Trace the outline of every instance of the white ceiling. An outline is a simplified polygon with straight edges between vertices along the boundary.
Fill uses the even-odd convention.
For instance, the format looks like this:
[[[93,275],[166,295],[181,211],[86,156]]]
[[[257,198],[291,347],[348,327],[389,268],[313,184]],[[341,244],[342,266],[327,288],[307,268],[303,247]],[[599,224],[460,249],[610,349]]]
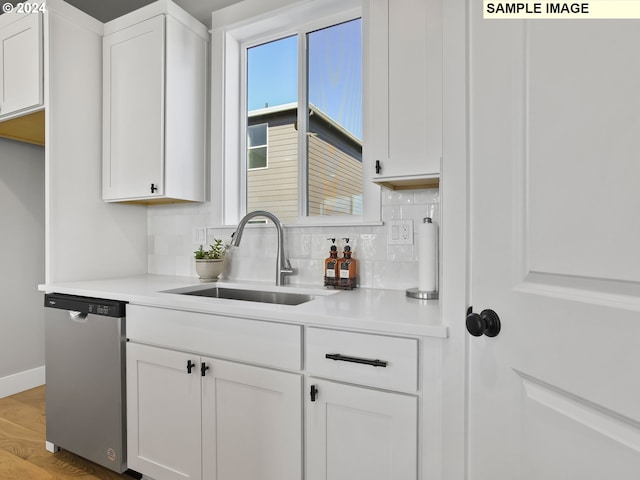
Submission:
[[[211,26],[211,12],[239,2],[242,0],[173,0],[181,7],[201,22],[209,27]]]
[[[102,22],[106,22],[137,9],[154,1],[155,0],[65,0],[70,4],[99,20]],[[180,6],[204,24],[210,27],[211,21],[211,12],[235,3],[237,3],[241,0],[173,0]],[[15,5],[15,4],[23,0],[4,0]]]

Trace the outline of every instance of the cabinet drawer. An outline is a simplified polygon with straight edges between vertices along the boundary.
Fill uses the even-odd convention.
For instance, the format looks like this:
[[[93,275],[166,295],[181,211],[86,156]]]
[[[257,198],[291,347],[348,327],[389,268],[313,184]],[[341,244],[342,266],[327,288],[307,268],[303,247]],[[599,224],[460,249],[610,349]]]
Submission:
[[[306,339],[306,364],[309,374],[353,383],[405,391],[416,391],[418,387],[418,339],[391,337],[380,335],[340,331],[308,327]]]
[[[229,359],[290,370],[300,370],[302,358],[302,327],[298,326],[257,320],[134,305],[128,304],[127,308],[126,329],[127,338],[133,341],[185,351],[218,358]]]

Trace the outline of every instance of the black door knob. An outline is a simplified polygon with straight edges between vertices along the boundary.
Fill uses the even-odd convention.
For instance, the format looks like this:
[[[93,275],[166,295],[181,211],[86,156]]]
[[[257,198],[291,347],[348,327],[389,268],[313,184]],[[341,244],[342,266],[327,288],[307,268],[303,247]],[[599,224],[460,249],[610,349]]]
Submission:
[[[473,313],[471,307],[467,310],[466,325],[467,331],[472,335],[478,337],[483,335],[483,334],[489,337],[494,337],[498,335],[501,329],[501,325],[499,317],[496,312],[490,309],[485,309],[479,314]]]

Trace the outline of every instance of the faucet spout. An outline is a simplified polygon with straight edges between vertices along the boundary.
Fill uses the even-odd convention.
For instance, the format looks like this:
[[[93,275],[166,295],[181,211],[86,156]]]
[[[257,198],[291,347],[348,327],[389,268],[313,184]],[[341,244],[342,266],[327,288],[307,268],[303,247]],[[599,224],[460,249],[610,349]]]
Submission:
[[[283,228],[281,223],[277,216],[270,212],[266,211],[254,211],[245,215],[241,220],[236,230],[232,236],[231,245],[236,247],[240,245],[245,226],[252,219],[258,217],[265,217],[272,221],[276,228],[278,245],[276,264],[276,285],[280,286],[284,284],[285,276],[297,273],[291,266],[289,260],[285,258],[284,251],[284,241]]]

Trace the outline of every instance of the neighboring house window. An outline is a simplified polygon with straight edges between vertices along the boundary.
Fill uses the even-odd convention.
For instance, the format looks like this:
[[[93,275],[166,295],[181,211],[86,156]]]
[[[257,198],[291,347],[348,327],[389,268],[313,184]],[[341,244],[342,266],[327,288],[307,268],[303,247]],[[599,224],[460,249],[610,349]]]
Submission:
[[[368,185],[363,172],[370,160],[363,158],[363,53],[363,21],[360,1],[345,0],[320,6],[315,2],[292,2],[291,10],[281,9],[272,17],[258,16],[256,21],[237,18],[242,27],[216,29],[214,13],[214,43],[218,32],[225,62],[225,72],[220,77],[222,96],[219,104],[223,109],[222,165],[226,223],[235,223],[244,213],[255,210],[273,211],[284,223],[321,223],[379,221],[379,190]],[[237,203],[233,194],[235,185],[239,186]],[[247,2],[246,15],[250,16],[251,2]],[[240,132],[234,133],[234,125],[240,125]],[[239,143],[234,155],[234,142]],[[236,104],[242,114],[238,118]]]
[[[249,170],[256,169],[263,169],[268,167],[268,148],[267,144],[268,124],[264,123],[260,124],[247,126],[247,167]]]

